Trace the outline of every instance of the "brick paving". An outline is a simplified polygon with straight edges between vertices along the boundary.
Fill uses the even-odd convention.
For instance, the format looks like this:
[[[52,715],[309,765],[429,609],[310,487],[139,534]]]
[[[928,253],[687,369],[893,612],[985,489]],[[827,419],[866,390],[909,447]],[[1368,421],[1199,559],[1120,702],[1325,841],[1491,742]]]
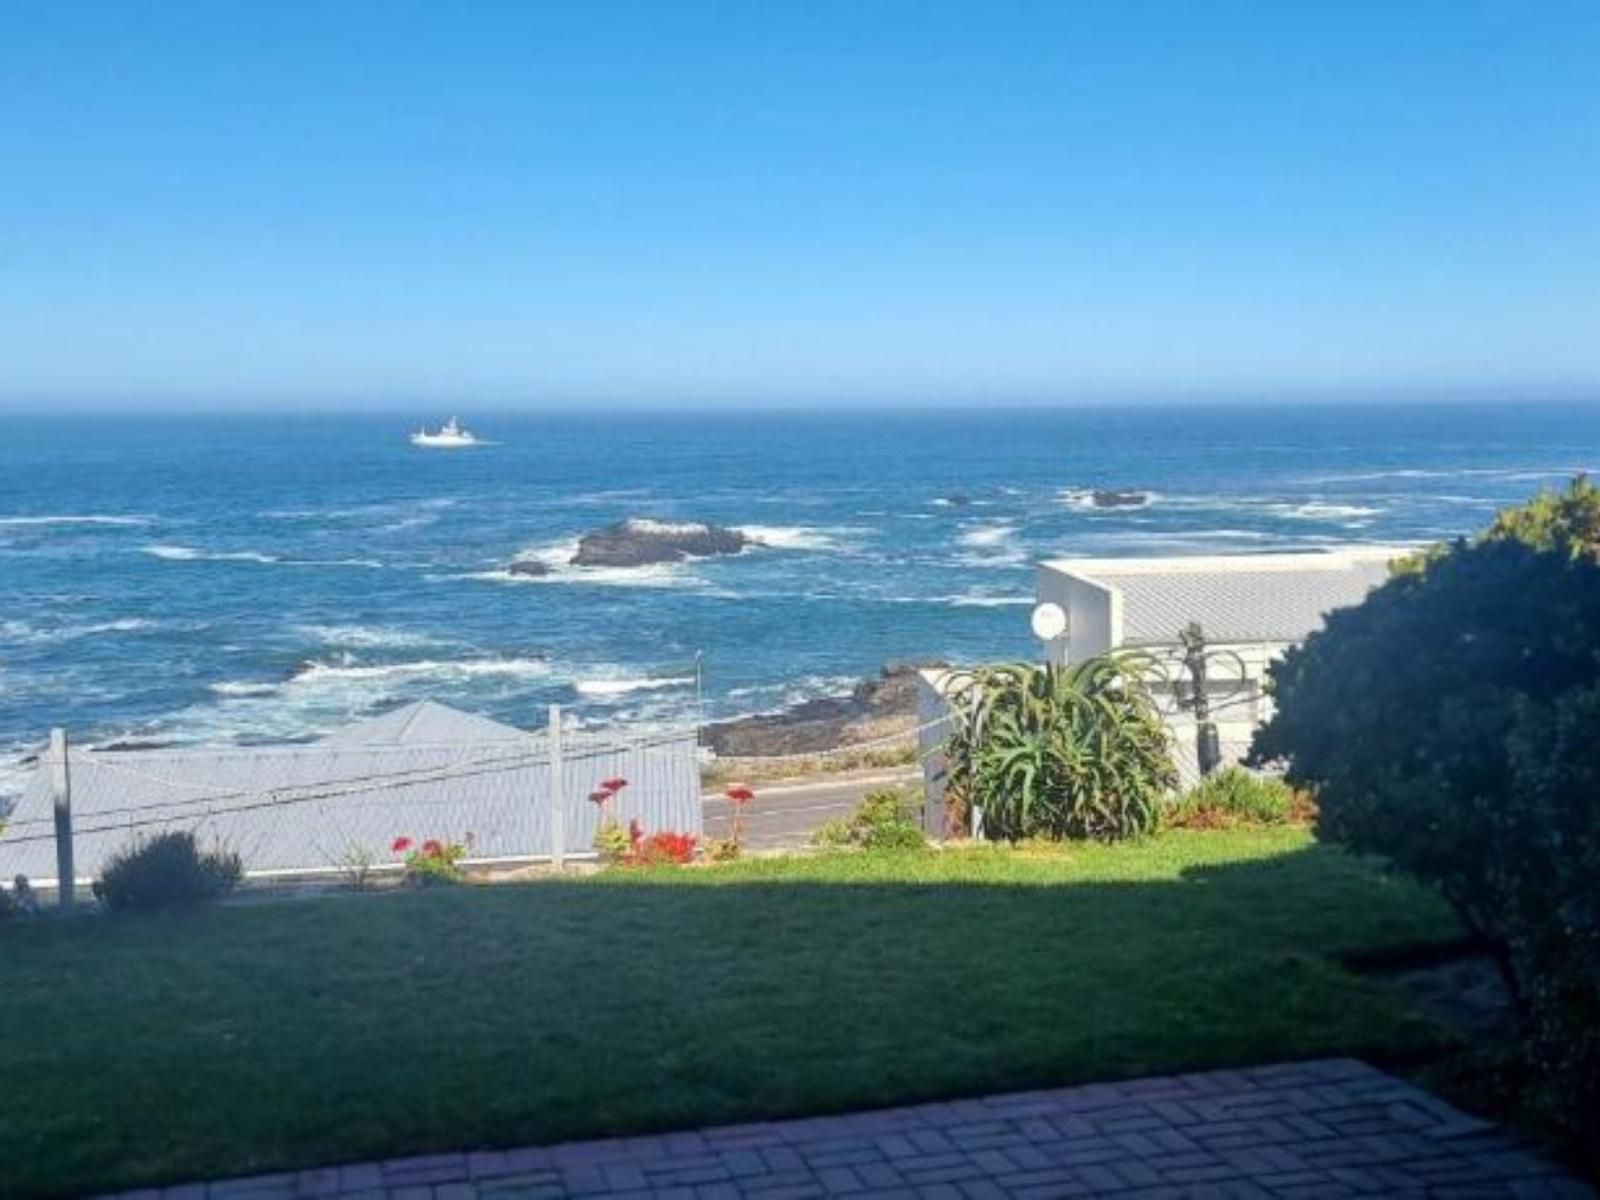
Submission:
[[[1595,1196],[1593,1191],[1498,1127],[1455,1110],[1425,1092],[1353,1059],[1312,1062],[997,1096],[845,1115],[522,1149],[441,1154],[126,1194],[144,1200],[358,1200],[518,1200],[605,1195],[640,1200],[795,1200],[826,1196],[927,1198],[933,1200],[1110,1196],[1133,1200],[1197,1197],[1314,1199],[1344,1196],[1570,1198]]]

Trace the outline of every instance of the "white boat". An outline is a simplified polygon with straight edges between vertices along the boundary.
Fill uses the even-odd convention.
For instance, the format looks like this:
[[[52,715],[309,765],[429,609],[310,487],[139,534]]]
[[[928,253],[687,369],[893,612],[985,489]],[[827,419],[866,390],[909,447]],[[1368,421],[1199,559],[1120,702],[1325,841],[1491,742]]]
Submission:
[[[425,426],[410,436],[412,445],[429,448],[466,448],[481,444],[478,438],[459,423],[458,418],[452,417],[435,432],[429,432]]]

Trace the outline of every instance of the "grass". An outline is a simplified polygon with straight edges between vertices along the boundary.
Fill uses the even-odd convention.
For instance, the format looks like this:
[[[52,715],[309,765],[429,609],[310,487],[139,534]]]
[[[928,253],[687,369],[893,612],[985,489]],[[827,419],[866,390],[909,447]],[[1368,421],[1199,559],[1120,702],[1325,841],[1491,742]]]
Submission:
[[[1387,1052],[1428,1043],[1434,1034],[1391,993],[1338,967],[1335,953],[1454,937],[1452,919],[1432,897],[1289,829],[1173,832],[1134,846],[756,860],[712,870],[607,873],[592,879],[233,906],[193,914],[39,923],[0,931],[0,1190],[9,1195],[59,1194],[455,1148],[526,1143],[1341,1052]]]

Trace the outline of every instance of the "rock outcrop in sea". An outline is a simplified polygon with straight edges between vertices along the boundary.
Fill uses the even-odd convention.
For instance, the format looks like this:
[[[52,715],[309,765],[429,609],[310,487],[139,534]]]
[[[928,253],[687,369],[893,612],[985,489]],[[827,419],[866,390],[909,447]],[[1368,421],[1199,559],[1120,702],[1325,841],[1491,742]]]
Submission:
[[[1149,497],[1147,492],[1133,490],[1096,489],[1090,492],[1090,499],[1095,508],[1139,507],[1148,503]]]
[[[1098,509],[1134,508],[1145,506],[1152,501],[1152,493],[1143,490],[1131,489],[1100,489],[1071,489],[1062,493],[1064,499],[1076,507]]]
[[[570,563],[576,567],[635,567],[682,561],[686,559],[738,554],[754,543],[748,536],[738,530],[707,523],[672,523],[646,519],[628,519],[582,536]]]

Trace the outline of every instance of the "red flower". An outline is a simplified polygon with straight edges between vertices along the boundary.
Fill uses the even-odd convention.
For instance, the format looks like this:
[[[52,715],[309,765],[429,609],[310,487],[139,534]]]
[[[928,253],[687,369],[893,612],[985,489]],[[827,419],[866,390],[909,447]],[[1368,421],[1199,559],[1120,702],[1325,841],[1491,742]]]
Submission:
[[[429,839],[422,844],[422,852],[425,856],[432,857],[440,857],[443,853],[443,846],[437,839]]]
[[[628,831],[631,845],[637,846],[643,837],[643,827],[637,818],[633,818],[630,822]]]
[[[615,794],[628,786],[628,782],[625,778],[617,777],[601,781],[600,788],[610,793]]]
[[[732,784],[725,791],[726,798],[735,805],[743,806],[755,798],[755,792],[750,788],[742,784]]]
[[[611,799],[614,794],[610,791],[603,788],[590,793],[588,799],[597,805],[601,805]]]
[[[391,848],[391,852],[395,854],[403,853],[410,849],[413,843],[409,837],[402,836],[396,838],[392,844]]]

